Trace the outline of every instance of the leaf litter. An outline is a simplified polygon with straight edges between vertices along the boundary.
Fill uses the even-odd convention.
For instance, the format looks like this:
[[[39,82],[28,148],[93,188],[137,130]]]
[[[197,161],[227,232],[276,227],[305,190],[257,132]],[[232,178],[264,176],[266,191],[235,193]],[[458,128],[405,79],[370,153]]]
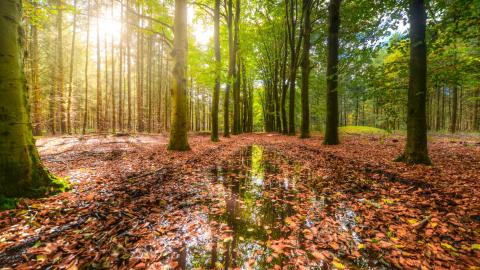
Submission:
[[[82,140],[72,137],[41,138],[38,144],[42,159],[53,173],[69,179],[75,185],[71,191],[44,199],[22,199],[18,208],[0,213],[0,267],[26,269],[38,268],[69,269],[349,269],[480,269],[480,225],[479,194],[480,148],[478,142],[470,138],[434,138],[430,150],[434,166],[409,166],[391,161],[402,151],[402,137],[344,136],[342,145],[330,147],[322,146],[320,137],[303,140],[274,134],[250,134],[224,139],[219,143],[211,143],[206,135],[189,138],[193,151],[178,153],[166,151],[166,137],[162,135],[143,135],[127,137],[89,136]]]

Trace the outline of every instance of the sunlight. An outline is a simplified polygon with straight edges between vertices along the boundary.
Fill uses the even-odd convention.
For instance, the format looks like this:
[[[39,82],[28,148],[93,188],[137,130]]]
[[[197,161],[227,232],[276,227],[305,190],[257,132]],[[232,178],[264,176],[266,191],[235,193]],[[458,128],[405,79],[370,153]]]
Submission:
[[[105,34],[109,37],[113,37],[115,41],[119,41],[120,40],[122,27],[120,21],[118,21],[109,16],[107,16],[99,18],[99,28],[101,35],[105,35]],[[93,26],[94,30],[95,32],[96,30],[96,23],[95,21]]]
[[[195,7],[189,4],[187,11],[187,18],[188,24],[191,29],[191,33],[192,33],[195,40],[195,44],[200,47],[204,49],[208,46],[210,42],[213,37],[214,32],[213,25],[209,24],[205,24],[202,20],[196,21],[194,20],[196,13]]]
[[[204,47],[208,46],[210,42],[213,37],[213,27],[209,26],[202,23],[197,23],[192,25],[192,31],[195,41],[198,46]]]

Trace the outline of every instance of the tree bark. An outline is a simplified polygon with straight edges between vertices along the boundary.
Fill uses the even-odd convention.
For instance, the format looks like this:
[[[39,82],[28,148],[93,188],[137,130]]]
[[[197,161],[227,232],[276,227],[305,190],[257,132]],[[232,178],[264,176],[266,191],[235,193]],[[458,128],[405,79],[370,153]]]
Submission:
[[[233,55],[234,59],[233,63],[234,67],[233,79],[234,95],[233,122],[234,120],[233,127],[233,134],[236,135],[241,133],[240,122],[240,84],[238,63],[238,59],[239,35],[239,22],[240,16],[241,0],[236,0],[235,14],[234,23],[234,44]]]
[[[57,6],[58,12],[56,20],[57,28],[57,46],[56,50],[57,56],[57,76],[56,87],[57,85],[56,93],[58,105],[57,104],[58,112],[57,110],[59,123],[61,133],[66,133],[66,124],[64,102],[63,94],[64,90],[64,79],[63,56],[63,5],[62,0],[57,0]]]
[[[0,29],[2,29],[2,37],[0,41],[0,93],[0,196],[11,197],[33,197],[42,196],[55,191],[61,185],[43,166],[35,146],[35,141],[32,135],[32,128],[27,100],[27,92],[21,58],[21,38],[21,4],[21,0],[11,0],[7,1],[0,1]]]
[[[172,101],[171,124],[170,138],[168,148],[170,150],[177,150],[179,151],[190,150],[187,137],[188,126],[187,125],[186,80],[185,72],[186,74],[187,50],[188,43],[187,36],[187,5],[186,0],[175,0],[174,34],[174,45],[172,53],[174,60],[172,87]]]
[[[235,63],[233,29],[232,30],[233,24],[233,7],[232,0],[226,0],[228,9],[227,10],[227,23],[228,33],[229,55],[229,61],[227,82],[224,100],[224,137],[230,137],[230,130],[229,115],[230,117],[229,108],[230,90],[232,87],[234,78],[235,70]]]
[[[70,55],[69,84],[68,94],[67,101],[67,133],[70,134],[72,133],[71,114],[72,91],[73,89],[73,78],[74,58],[75,44],[76,34],[77,12],[76,7],[77,9],[77,0],[74,0],[73,7],[73,20],[72,39]]]
[[[338,62],[339,40],[340,16],[340,10],[341,0],[330,0],[329,7],[328,43],[327,84],[327,109],[326,126],[324,144],[329,145],[334,145],[339,144],[338,129],[339,120],[338,101]]]
[[[426,21],[426,14],[424,0],[410,0],[409,9],[410,31],[410,75],[408,94],[407,134],[407,140],[405,152],[397,160],[403,161],[409,164],[432,164],[428,156],[427,141],[426,103],[427,79],[426,81],[427,69],[427,48],[425,39]]]
[[[215,142],[219,141],[218,130],[218,116],[219,102],[220,82],[221,62],[220,39],[220,0],[215,0],[214,15],[214,29],[215,63],[215,84],[213,92],[212,103],[212,126],[211,141]]]
[[[99,132],[103,131],[103,124],[102,103],[102,99],[101,76],[101,68],[100,61],[101,63],[100,46],[100,29],[99,25],[100,7],[100,2],[101,1],[97,0],[96,16],[97,34],[97,46],[96,50],[97,54],[97,61],[96,88],[97,86],[96,93],[96,126],[97,132]]]
[[[309,98],[309,85],[310,63],[310,49],[311,45],[310,41],[310,37],[312,29],[311,24],[311,11],[313,3],[313,0],[303,0],[303,10],[304,14],[303,17],[304,21],[303,34],[303,43],[302,66],[302,79],[301,96],[302,112],[301,133],[300,138],[310,138],[310,131]]]
[[[87,34],[86,43],[85,64],[85,84],[84,99],[85,97],[84,104],[84,113],[82,129],[82,134],[83,136],[86,132],[87,122],[88,118],[88,78],[89,48],[90,28],[90,0],[88,0],[88,4],[87,7],[88,11],[87,18]]]

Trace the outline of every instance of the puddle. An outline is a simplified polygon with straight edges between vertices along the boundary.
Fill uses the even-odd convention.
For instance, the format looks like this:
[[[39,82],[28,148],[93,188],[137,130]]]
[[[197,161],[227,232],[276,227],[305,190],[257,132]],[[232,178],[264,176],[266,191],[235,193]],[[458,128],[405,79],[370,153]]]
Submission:
[[[308,177],[302,174],[300,166],[276,153],[257,145],[253,145],[245,149],[221,167],[214,168],[209,174],[213,188],[210,192],[214,200],[204,217],[203,224],[207,224],[194,233],[198,236],[188,238],[179,249],[175,250],[177,254],[178,267],[185,269],[276,269],[305,267],[309,269],[341,269],[346,266],[350,269],[382,269],[377,260],[370,259],[357,248],[363,241],[355,232],[356,220],[355,213],[345,204],[330,205],[330,198],[323,196],[321,191],[310,187]],[[356,253],[357,257],[352,257],[352,253]],[[188,229],[182,233],[188,234]]]

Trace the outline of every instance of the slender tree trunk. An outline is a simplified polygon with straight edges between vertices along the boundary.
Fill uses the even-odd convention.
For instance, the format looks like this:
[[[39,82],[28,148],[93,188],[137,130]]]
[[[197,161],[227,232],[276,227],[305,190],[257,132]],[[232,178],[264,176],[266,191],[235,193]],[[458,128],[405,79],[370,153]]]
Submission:
[[[174,45],[172,54],[174,58],[174,67],[172,72],[173,76],[172,99],[171,128],[168,149],[181,151],[190,149],[188,142],[187,135],[188,128],[187,121],[186,87],[186,71],[188,38],[187,37],[187,5],[186,0],[175,0],[174,34]]]
[[[61,133],[66,133],[66,124],[64,102],[63,94],[64,90],[63,88],[64,86],[64,80],[63,57],[63,5],[62,0],[57,0],[57,5],[58,11],[56,20],[57,28],[57,47],[56,51],[57,55],[57,79],[56,84],[57,88],[56,91],[58,106],[57,104],[58,112],[57,110],[59,123]]]
[[[229,115],[230,117],[229,108],[230,90],[232,87],[234,78],[235,70],[235,52],[234,47],[233,28],[232,30],[233,24],[233,7],[232,0],[226,0],[228,8],[227,13],[227,27],[228,29],[229,59],[228,75],[224,101],[224,137],[230,137],[230,132]]]
[[[410,77],[408,95],[407,135],[407,140],[405,152],[398,160],[411,164],[430,164],[431,162],[428,156],[427,141],[426,104],[426,99],[427,83],[426,79],[427,71],[427,48],[425,39],[426,21],[426,14],[424,0],[410,0],[409,10],[410,30]]]
[[[282,67],[282,82],[281,86],[282,88],[281,105],[281,109],[282,129],[282,133],[284,134],[288,134],[288,126],[286,108],[286,99],[288,87],[288,85],[286,82],[287,59],[288,57],[288,37],[286,33],[284,33],[284,37]]]
[[[476,91],[475,92],[475,103],[474,108],[473,125],[473,129],[478,131],[479,129],[480,131],[480,87],[477,87]]]
[[[127,113],[127,129],[130,133],[132,130],[132,107],[131,86],[131,48],[130,44],[131,32],[131,28],[128,24],[127,29],[127,37],[126,41],[127,51],[127,100],[128,104]],[[130,7],[130,3],[129,0],[127,0],[127,7]],[[128,18],[127,16],[127,20],[128,22]]]
[[[119,130],[123,132],[124,129],[123,124],[123,98],[122,94],[123,88],[123,82],[124,78],[123,73],[123,58],[124,54],[123,47],[123,15],[124,11],[123,4],[123,0],[120,0],[121,9],[120,12],[120,30],[119,51],[119,76],[118,81],[119,79],[118,100],[118,126]]]
[[[97,34],[97,46],[96,50],[97,54],[97,64],[96,93],[96,126],[97,132],[99,132],[103,131],[103,124],[102,103],[102,99],[101,76],[101,66],[100,64],[101,60],[100,49],[101,51],[100,44],[100,27],[99,23],[100,11],[100,2],[101,1],[97,0],[96,16]]]
[[[152,132],[152,101],[152,52],[153,40],[152,36],[149,36],[148,40],[147,65],[147,100],[148,112],[147,121],[148,121],[147,125],[147,129],[148,133]]]
[[[329,7],[328,43],[328,53],[327,76],[327,108],[326,129],[325,133],[324,144],[329,145],[334,145],[339,144],[338,129],[339,118],[338,111],[338,61],[339,39],[340,17],[340,10],[341,0],[330,0]]]
[[[87,22],[87,36],[86,43],[85,64],[85,87],[84,98],[85,96],[84,105],[84,113],[82,131],[82,135],[85,135],[86,131],[88,116],[88,78],[89,48],[90,28],[90,0],[88,0],[88,4],[87,9],[88,9]]]
[[[310,137],[310,131],[309,98],[309,85],[310,63],[310,35],[312,30],[310,18],[313,0],[303,0],[303,10],[304,14],[303,17],[304,21],[303,34],[303,43],[302,66],[302,86],[301,91],[302,105],[302,109],[301,138],[306,138]]]
[[[137,59],[136,63],[137,67],[137,87],[136,91],[137,105],[137,132],[144,132],[143,105],[143,33],[140,31],[138,31],[137,36]],[[142,9],[139,2],[138,7],[139,14],[142,14]],[[139,27],[142,27],[141,22]]]
[[[220,39],[220,0],[215,0],[214,17],[214,29],[215,63],[215,84],[213,92],[212,103],[212,126],[211,141],[215,142],[219,141],[218,130],[218,118],[219,100],[221,68],[221,62]]]
[[[69,83],[69,87],[67,101],[67,131],[70,135],[72,131],[71,114],[72,91],[73,89],[73,78],[74,60],[75,44],[76,32],[77,12],[76,7],[77,9],[77,0],[74,0],[73,5],[73,20],[72,39],[70,55]]]
[[[235,135],[240,133],[240,82],[238,74],[239,74],[239,69],[237,66],[238,51],[239,41],[239,24],[240,14],[241,0],[236,0],[235,14],[234,23],[234,39],[233,60],[232,64],[234,65],[233,77],[234,97],[234,101],[233,108],[234,106],[233,115],[233,134]]]

